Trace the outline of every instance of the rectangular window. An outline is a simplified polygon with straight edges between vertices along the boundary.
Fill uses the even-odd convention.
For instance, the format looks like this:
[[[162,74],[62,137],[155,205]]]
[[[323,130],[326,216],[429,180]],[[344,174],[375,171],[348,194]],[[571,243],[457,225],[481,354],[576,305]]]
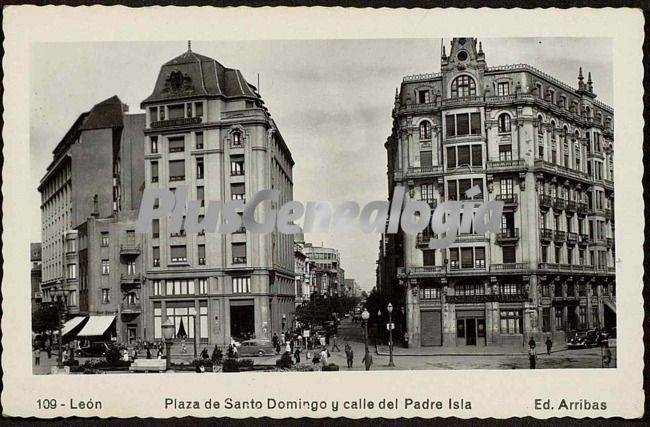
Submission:
[[[205,206],[205,200],[204,187],[202,186],[197,186],[197,200],[200,201],[200,205],[201,207]]]
[[[199,287],[199,293],[202,294],[206,294],[208,293],[207,286],[207,279],[198,279]]]
[[[233,264],[244,264],[247,262],[246,257],[246,243],[232,243],[232,260]]]
[[[427,300],[439,300],[440,298],[440,288],[434,287],[436,288],[420,288],[420,299]]]
[[[501,310],[500,314],[501,322],[501,334],[520,334],[522,330],[522,314],[521,310]]]
[[[161,281],[159,280],[152,280],[152,294],[155,296],[159,296],[162,294],[162,290]]]
[[[201,102],[197,102],[194,104],[195,114],[198,118],[199,117],[203,116],[203,103]]]
[[[447,163],[447,168],[455,168],[457,164],[456,157],[456,148],[454,147],[447,147],[446,151]]]
[[[105,288],[103,289],[102,290],[102,304],[109,304],[110,302],[110,289]]]
[[[459,185],[459,199],[462,200],[467,200],[469,199],[466,194],[466,193],[472,186],[472,181],[469,179],[462,179],[458,181]]]
[[[561,257],[561,248],[559,247],[555,247],[555,261],[556,263],[560,263],[562,262]]]
[[[457,248],[451,248],[450,250],[449,248],[450,269],[458,269],[459,267],[459,249]]]
[[[543,284],[541,289],[542,293],[542,297],[550,297],[550,292],[549,285],[547,284]]]
[[[242,155],[238,155],[236,156],[231,156],[231,175],[234,176],[244,175],[244,156]]]
[[[151,136],[150,139],[150,145],[151,153],[158,153],[158,137],[156,136]]]
[[[170,153],[177,152],[184,152],[185,150],[185,138],[183,137],[170,137],[172,138],[168,138],[168,150]]]
[[[422,90],[418,92],[418,102],[421,104],[430,102],[430,91],[428,90]]]
[[[503,295],[518,295],[522,293],[521,285],[520,284],[512,283],[502,283],[500,284],[499,285],[499,293]]]
[[[457,181],[455,180],[450,180],[452,181],[448,181],[448,189],[447,196],[448,200],[452,200],[456,201],[458,200],[457,185]]]
[[[465,320],[463,319],[457,319],[457,337],[460,338],[465,338]]]
[[[511,178],[502,178],[500,181],[500,191],[501,195],[506,196],[511,196],[513,193],[513,179]]]
[[[192,105],[193,104],[190,103],[186,104],[186,117],[191,118],[193,115],[193,110]]]
[[[481,120],[480,113],[471,113],[471,134],[476,135],[481,134]]]
[[[106,275],[110,274],[110,265],[109,260],[105,259],[104,258],[101,262],[102,270],[102,275]]]
[[[461,248],[461,268],[473,268],[473,252],[472,248]]]
[[[170,105],[167,107],[169,119],[175,119],[184,118],[185,110],[185,108],[184,104],[176,104],[174,105]]]
[[[426,266],[434,266],[435,264],[435,250],[423,250],[423,265]]]
[[[231,184],[231,196],[232,200],[245,200],[245,184],[241,183],[234,183],[236,184]]]
[[[233,285],[233,293],[250,293],[250,278],[248,277],[233,277],[232,281]]]
[[[156,161],[152,161],[151,164],[151,182],[153,183],[158,182],[159,178],[158,162]]]
[[[476,247],[475,250],[475,260],[474,267],[477,268],[485,268],[485,248],[481,247]]]
[[[160,234],[160,224],[159,219],[153,219],[152,222],[152,238],[158,238]]]
[[[562,311],[562,307],[554,307],[555,331],[559,331],[564,330],[563,320]]]
[[[465,135],[469,135],[470,133],[469,120],[469,114],[457,114],[456,117],[457,135],[460,136]]]
[[[77,277],[77,268],[76,264],[68,264],[67,267],[67,278],[70,279],[76,279]]]
[[[204,161],[203,157],[197,157],[196,160],[196,175],[197,179],[203,179],[204,177]]]
[[[509,95],[509,83],[507,82],[501,82],[497,84],[497,96],[505,96]]]
[[[447,115],[446,118],[446,134],[449,138],[456,135],[455,116],[453,115]]]
[[[455,287],[455,294],[464,296],[473,295],[482,295],[486,292],[483,284],[457,284]]]
[[[467,146],[459,146],[457,147],[458,153],[458,166],[465,166],[470,165],[470,146],[465,145]]]
[[[421,151],[420,154],[420,162],[422,167],[428,167],[432,166],[433,162],[432,161],[432,152],[430,151]]]
[[[479,145],[472,145],[471,148],[471,165],[474,167],[481,167],[482,165],[482,147]]]
[[[196,149],[203,149],[204,147],[204,143],[203,132],[197,132],[195,135],[195,144]],[[198,104],[201,105],[203,104]]]
[[[160,249],[158,246],[154,246],[153,248],[152,246],[152,252],[153,266],[155,267],[159,267],[160,265]]]
[[[545,332],[550,332],[550,321],[551,323],[550,314],[550,308],[546,307],[542,309],[542,331]]]
[[[171,246],[170,249],[171,262],[173,263],[180,262],[187,262],[187,258],[186,247],[185,245],[179,245],[175,246]]]
[[[205,253],[205,246],[204,244],[200,244],[199,246],[198,244],[198,264],[200,265],[204,265],[206,264]]]
[[[433,184],[422,184],[420,187],[421,196],[421,200],[426,202],[427,203],[432,204],[434,201],[434,193]]]
[[[503,161],[507,161],[512,160],[512,145],[510,144],[502,144],[504,145],[499,145],[499,160]]]
[[[158,121],[158,107],[151,107],[149,108],[150,118],[150,122],[153,122]]]
[[[516,261],[516,246],[512,245],[514,246],[503,246],[502,249],[503,263],[515,263]]]
[[[185,160],[173,160],[169,162],[169,175],[170,173],[169,181],[180,181],[185,179]]]
[[[106,247],[109,246],[110,240],[109,233],[107,232],[102,232],[101,235],[101,245],[102,247]]]

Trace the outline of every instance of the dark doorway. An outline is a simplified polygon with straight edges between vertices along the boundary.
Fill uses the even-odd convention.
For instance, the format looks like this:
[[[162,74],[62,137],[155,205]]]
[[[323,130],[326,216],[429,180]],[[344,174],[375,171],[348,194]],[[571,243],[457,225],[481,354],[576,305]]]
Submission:
[[[231,305],[230,310],[230,322],[231,336],[236,339],[245,340],[253,337],[254,333],[254,321],[255,323],[254,306],[252,303],[249,305]]]
[[[476,345],[476,319],[466,319],[466,345]]]
[[[604,304],[604,327],[607,328],[611,328],[616,327],[616,313],[608,304]]]

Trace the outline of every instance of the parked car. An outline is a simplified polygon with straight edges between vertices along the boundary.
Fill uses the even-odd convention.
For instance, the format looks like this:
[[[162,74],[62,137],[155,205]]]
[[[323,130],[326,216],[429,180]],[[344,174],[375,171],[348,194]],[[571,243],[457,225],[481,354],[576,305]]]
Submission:
[[[89,345],[90,346],[83,347],[75,351],[75,356],[80,357],[103,357],[109,349],[109,344],[102,342],[96,342]]]
[[[596,330],[590,330],[588,331],[576,333],[576,335],[569,339],[567,346],[571,349],[572,348],[588,348],[601,345],[608,340],[607,334]]]
[[[272,345],[271,341],[269,340],[252,339],[241,342],[241,344],[238,348],[238,352],[240,356],[252,356],[256,355],[258,356],[271,355],[275,354],[275,350]]]

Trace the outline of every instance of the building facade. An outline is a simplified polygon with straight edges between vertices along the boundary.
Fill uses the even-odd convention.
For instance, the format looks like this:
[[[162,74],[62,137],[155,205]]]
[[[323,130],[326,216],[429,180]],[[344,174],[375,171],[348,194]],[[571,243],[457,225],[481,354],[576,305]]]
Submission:
[[[119,324],[122,311],[119,274],[111,276],[108,271],[119,272],[127,259],[108,255],[115,251],[119,254],[119,239],[102,240],[103,232],[109,229],[95,233],[95,223],[111,224],[123,222],[127,217],[134,229],[135,209],[139,208],[144,182],[142,142],[144,115],[128,114],[128,107],[115,96],[93,106],[91,110],[80,115],[53,152],[53,159],[40,183],[42,224],[43,258],[41,288],[44,302],[50,302],[57,298],[65,300],[65,317],[89,316],[89,331],[97,322],[91,317],[106,314],[114,316]],[[117,334],[112,323],[107,338],[126,340],[126,331]],[[94,250],[94,241],[106,243],[102,250]]]
[[[548,336],[560,343],[577,330],[615,326],[615,280],[613,138],[614,109],[596,100],[590,72],[586,83],[580,68],[576,89],[526,64],[488,67],[481,43],[471,38],[453,38],[448,56],[443,46],[440,72],[405,77],[395,97],[392,132],[385,145],[388,159],[388,188],[391,201],[395,186],[405,186],[407,197],[426,202],[432,210],[444,201],[457,201],[477,207],[482,202],[496,200],[505,203],[498,233],[476,234],[472,226],[467,233],[459,233],[449,249],[428,250],[429,237],[436,237],[429,226],[417,235],[400,233],[382,235],[377,272],[380,291],[404,306],[408,346],[525,345],[532,336],[538,341]],[[479,194],[468,190],[478,186]]]
[[[239,70],[227,68],[215,60],[189,50],[161,66],[152,94],[141,103],[146,112],[145,135],[145,188],[174,190],[180,186],[188,187],[188,200],[249,200],[259,190],[278,189],[281,195],[275,208],[292,199],[292,168],[294,163],[289,150],[255,87],[247,82]],[[228,344],[232,338],[243,339],[249,337],[268,338],[292,325],[295,306],[294,244],[293,236],[279,233],[253,234],[242,228],[231,234],[211,233],[169,233],[167,217],[152,221],[143,252],[146,256],[146,339],[161,339],[161,326],[168,318],[174,325],[177,339],[184,336],[198,344]],[[266,200],[256,208],[256,220],[262,218],[273,206]],[[196,218],[186,220],[202,220],[209,205],[203,202]]]
[[[341,267],[340,256],[338,249],[320,246],[316,246],[311,243],[305,243],[304,247],[304,251],[309,260],[310,268],[313,274],[313,291],[321,295],[327,295],[331,296],[339,294],[341,285],[344,279],[344,273]]]
[[[40,242],[35,243],[30,243],[30,260],[32,264],[31,271],[31,300],[32,314],[39,309],[42,301],[42,294],[40,286],[40,283],[42,279],[42,247]]]

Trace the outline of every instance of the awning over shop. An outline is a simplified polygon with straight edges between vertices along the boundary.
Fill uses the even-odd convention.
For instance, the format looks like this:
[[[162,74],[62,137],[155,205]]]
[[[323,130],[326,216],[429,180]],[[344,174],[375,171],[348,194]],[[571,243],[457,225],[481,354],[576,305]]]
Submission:
[[[615,313],[616,313],[616,308],[615,304],[611,301],[607,299],[603,299],[604,305],[606,306],[610,309]]]
[[[84,316],[78,316],[71,319],[64,323],[62,330],[63,337],[64,336],[72,332],[76,328],[81,325],[82,322],[88,318]]]
[[[100,336],[104,334],[112,324],[115,319],[115,315],[109,315],[107,316],[90,316],[87,323],[83,328],[76,336]]]

